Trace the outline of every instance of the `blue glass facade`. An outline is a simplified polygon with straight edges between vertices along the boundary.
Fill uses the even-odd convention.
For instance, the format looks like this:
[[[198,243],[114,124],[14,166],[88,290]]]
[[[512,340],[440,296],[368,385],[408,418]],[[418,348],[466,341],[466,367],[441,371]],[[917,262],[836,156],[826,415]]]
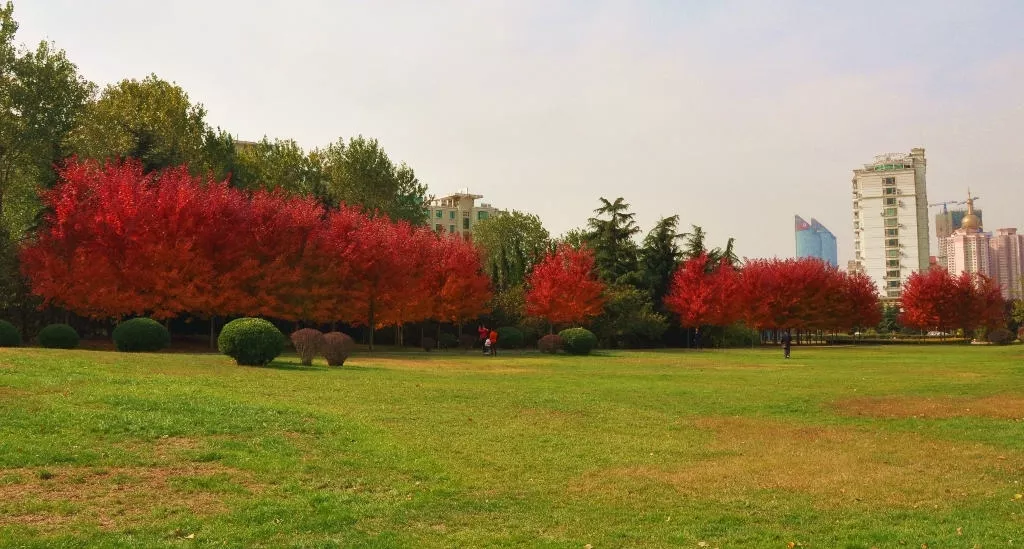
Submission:
[[[818,221],[812,218],[810,224],[798,215],[795,215],[796,258],[812,257],[820,259],[838,267],[837,240],[833,233]]]

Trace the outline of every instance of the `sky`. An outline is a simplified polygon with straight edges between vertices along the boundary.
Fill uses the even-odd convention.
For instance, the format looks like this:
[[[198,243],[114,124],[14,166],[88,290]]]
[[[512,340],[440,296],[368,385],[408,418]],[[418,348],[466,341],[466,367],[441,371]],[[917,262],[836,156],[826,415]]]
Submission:
[[[19,41],[31,44],[47,38],[66,51],[85,77],[101,85],[152,74],[177,83],[208,110],[207,121],[243,139],[291,138],[307,149],[359,134],[378,138],[393,160],[407,162],[435,196],[469,188],[497,207],[536,213],[553,236],[585,224],[601,197],[625,197],[645,233],[661,217],[679,214],[683,227],[703,226],[713,247],[735,236],[738,254],[749,258],[794,255],[794,214],[816,218],[838,236],[840,265],[852,258],[851,172],[880,153],[927,149],[929,201],[964,200],[969,186],[984,213],[985,229],[1024,226],[1024,7],[1019,0],[786,1],[496,0],[294,0],[288,1],[14,0]],[[932,256],[937,251],[932,225]]]

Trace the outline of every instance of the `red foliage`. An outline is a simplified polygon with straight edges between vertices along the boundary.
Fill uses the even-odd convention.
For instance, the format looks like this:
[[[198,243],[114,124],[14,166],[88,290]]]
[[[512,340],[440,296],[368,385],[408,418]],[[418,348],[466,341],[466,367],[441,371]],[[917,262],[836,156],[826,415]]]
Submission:
[[[739,317],[738,301],[739,277],[737,272],[728,261],[724,260],[709,273],[707,255],[703,254],[683,263],[673,276],[668,293],[664,299],[665,306],[680,317],[682,327],[695,328],[705,325],[724,326],[735,322]]]
[[[900,321],[905,325],[925,330],[948,331],[961,328],[968,337],[979,326],[990,328],[1002,327],[1005,323],[1003,298],[997,285],[985,276],[966,273],[954,277],[942,269],[933,269],[925,273],[913,273],[904,285],[901,300],[903,311]]]
[[[528,289],[525,296],[527,315],[543,318],[553,325],[560,324],[582,324],[602,312],[604,284],[597,280],[594,271],[594,254],[586,248],[575,249],[567,245],[560,245],[556,250],[548,254],[534,268],[527,281]]]

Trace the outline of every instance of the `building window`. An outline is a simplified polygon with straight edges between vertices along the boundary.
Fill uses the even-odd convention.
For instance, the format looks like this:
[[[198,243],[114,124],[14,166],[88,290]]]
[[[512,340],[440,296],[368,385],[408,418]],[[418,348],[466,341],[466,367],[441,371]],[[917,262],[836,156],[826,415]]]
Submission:
[[[897,298],[900,297],[900,291],[898,290],[888,290],[887,293],[887,297],[893,298]]]
[[[901,255],[900,254],[899,250],[893,249],[889,249],[891,250],[886,250],[886,257],[889,258],[897,258]]]
[[[891,217],[892,216],[897,216],[897,208],[891,207],[889,208],[885,208],[883,211],[883,215]]]
[[[895,218],[885,218],[884,223],[885,227],[897,227],[899,221]]]
[[[895,184],[895,178],[893,177],[886,177],[888,178],[883,178],[883,185],[886,186],[894,186]]]
[[[463,218],[463,229],[467,231],[470,227],[470,220],[468,217],[464,217],[466,218]]]
[[[890,228],[892,229],[885,229],[885,236],[890,237],[894,236],[898,236],[898,229],[894,228]]]
[[[439,233],[443,231],[443,226],[440,224],[436,224],[435,227],[435,232],[437,232]]]
[[[480,221],[488,219],[489,212],[485,211],[478,211],[477,220]]]
[[[891,280],[886,283],[887,288],[900,288],[901,284],[899,280]]]
[[[894,197],[886,197],[888,198],[884,198],[884,205],[889,206],[895,206],[897,203],[897,199]]]
[[[899,278],[900,276],[900,271],[898,270],[888,270],[886,274],[887,279],[888,278]]]
[[[452,211],[449,211],[449,219],[455,219],[456,217],[456,213],[454,210],[450,210]]]
[[[898,247],[899,243],[898,239],[887,239],[886,242],[886,246],[891,247]]]
[[[454,233],[456,229],[455,225],[450,225],[449,228],[449,232],[450,232]]]
[[[441,210],[436,210],[435,217],[439,219],[443,217],[443,211]]]
[[[900,264],[899,260],[898,259],[894,260],[891,259],[886,261],[886,264],[887,268],[899,268]]]
[[[886,195],[895,195],[898,193],[897,192],[896,188],[892,187],[888,187],[883,189],[883,194]]]

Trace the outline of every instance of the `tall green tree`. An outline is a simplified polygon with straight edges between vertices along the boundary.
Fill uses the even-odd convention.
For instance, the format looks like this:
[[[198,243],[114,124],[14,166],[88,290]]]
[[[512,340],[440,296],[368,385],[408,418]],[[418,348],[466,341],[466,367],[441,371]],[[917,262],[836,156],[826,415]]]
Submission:
[[[640,261],[643,286],[647,289],[654,304],[660,307],[662,301],[668,290],[671,278],[681,262],[683,255],[678,242],[684,237],[678,233],[679,215],[664,217],[659,220],[646,236],[640,251]]]
[[[420,182],[411,168],[404,164],[396,167],[376,139],[369,139],[360,135],[347,141],[340,140],[324,149],[315,152],[314,157],[319,160],[326,181],[327,191],[333,204],[343,203],[360,206],[372,213],[382,214],[396,220],[404,220],[416,224],[426,224],[427,187]]]
[[[635,220],[635,214],[629,211],[630,207],[621,196],[612,201],[601,196],[600,207],[594,210],[596,216],[588,219],[589,243],[594,250],[597,269],[601,279],[610,283],[636,283],[638,276],[638,247],[633,237],[641,231]]]
[[[238,174],[234,179],[234,185],[242,188],[255,189],[260,188],[269,190],[280,189],[290,194],[312,196],[323,202],[330,201],[329,192],[319,164],[292,139],[269,139],[265,137],[258,142],[237,147]]]
[[[178,85],[151,75],[142,80],[126,79],[117,84],[107,86],[96,101],[89,106],[81,126],[74,134],[73,142],[76,152],[83,157],[99,159],[133,157],[140,160],[146,170],[157,170],[178,165],[202,166],[204,161],[204,140],[208,130],[205,120],[206,111],[201,104],[192,104],[186,92]]]
[[[474,228],[473,241],[482,252],[485,271],[490,275],[494,288],[500,291],[510,287],[523,284],[532,266],[544,256],[551,235],[543,226],[538,216],[513,210],[514,211],[495,215],[478,223]]]

